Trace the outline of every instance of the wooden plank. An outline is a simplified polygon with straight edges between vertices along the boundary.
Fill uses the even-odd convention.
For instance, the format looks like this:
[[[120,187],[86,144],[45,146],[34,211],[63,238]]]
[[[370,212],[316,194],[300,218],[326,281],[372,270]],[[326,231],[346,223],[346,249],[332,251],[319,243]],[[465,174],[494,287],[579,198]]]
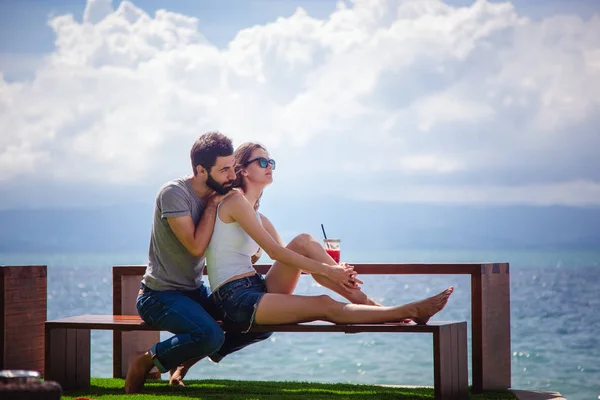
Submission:
[[[459,324],[452,324],[439,327],[439,331],[434,334],[434,398],[437,400],[464,400],[468,399],[468,391],[463,388],[459,388],[459,371],[457,371],[458,357],[455,346],[458,336],[458,332],[457,328]]]
[[[434,374],[434,398],[437,400],[441,399],[442,392],[441,392],[443,383],[442,379],[444,378],[442,369],[443,367],[442,361],[443,359],[442,353],[443,338],[440,337],[440,332],[439,330],[433,333],[433,352]]]
[[[457,331],[455,347],[456,351],[455,357],[457,361],[455,363],[458,375],[457,379],[458,389],[457,394],[459,399],[469,399],[468,382],[468,351],[467,328],[467,322],[463,322],[456,325],[456,333]]]
[[[130,357],[133,356],[144,353],[149,350],[151,346],[160,341],[160,332],[156,329],[152,330],[140,331],[126,331],[122,332],[122,345],[120,371],[113,370],[113,374],[120,378],[125,378],[128,370]],[[161,375],[157,368],[153,367],[147,376],[147,379],[160,379]]]
[[[127,267],[112,267],[113,287],[113,315],[122,315],[122,292],[121,277],[131,268]],[[113,378],[119,378],[123,376],[122,365],[122,332],[118,330],[113,330]],[[131,267],[137,269],[141,268]],[[143,271],[141,271],[142,275]]]
[[[251,331],[258,332],[336,332],[347,333],[370,332],[401,332],[430,333],[436,331],[438,326],[443,326],[457,323],[453,321],[432,321],[425,325],[393,323],[375,324],[334,324],[323,321],[309,323],[253,326]],[[55,328],[87,329],[104,330],[139,331],[157,331],[157,328],[144,323],[139,316],[119,315],[81,315],[46,322],[46,325]],[[224,325],[223,328],[228,331],[242,331],[242,327]]]
[[[66,329],[65,352],[65,376],[64,383],[61,383],[64,390],[72,390],[77,389],[77,329]]]
[[[483,391],[483,367],[482,363],[483,357],[483,329],[482,325],[483,321],[482,292],[482,273],[471,275],[471,327],[472,333],[471,337],[472,359],[472,392],[479,393]]]
[[[457,274],[469,274],[476,273],[481,264],[475,263],[395,263],[356,263],[352,264],[357,272],[361,274]],[[127,275],[139,275],[140,277],[144,274],[146,266],[140,265],[129,265],[125,266],[115,266],[112,268],[118,270],[117,274],[120,276]],[[265,274],[271,266],[271,264],[255,264],[254,267],[260,274]],[[205,268],[204,274],[208,274]]]
[[[510,333],[510,286],[509,267],[507,263],[499,263],[495,264],[483,264],[486,273],[482,275],[481,289],[482,299],[481,333],[482,343],[481,363],[482,367],[482,378],[481,387],[482,391],[503,390],[511,388],[511,356]]]
[[[66,333],[67,329],[61,328],[54,328],[50,326],[46,327],[47,338],[46,343],[47,343],[45,352],[46,356],[45,361],[46,366],[45,371],[45,379],[55,381],[61,384],[61,387],[66,379],[66,359],[65,355],[67,351],[66,346]]]
[[[88,388],[90,384],[91,366],[91,350],[90,346],[91,338],[91,333],[89,329],[76,329],[76,375],[75,384],[78,389]]]
[[[458,335],[457,324],[449,326],[450,338],[448,347],[447,351],[448,359],[448,367],[450,371],[449,375],[450,377],[450,384],[452,397],[457,399],[459,390],[458,384],[459,382],[458,359],[458,347],[457,349]]]
[[[474,264],[470,263],[462,264],[427,264],[423,263],[399,264],[373,263],[358,263],[353,265],[355,270],[360,274],[427,274],[425,275],[433,274],[437,275],[442,274],[471,274],[476,272],[480,264]],[[260,274],[265,274],[271,266],[270,264],[256,264],[255,268]]]
[[[6,338],[5,331],[5,298],[4,294],[5,292],[4,279],[5,271],[6,271],[5,267],[0,267],[0,370],[6,369],[4,360],[5,358],[5,343]]]
[[[141,278],[145,272],[146,266],[144,265],[122,265],[120,266],[113,266],[113,274],[116,274],[119,278],[124,275],[139,275]],[[115,273],[115,269],[117,270]]]
[[[160,340],[160,332],[155,330],[143,332],[136,331],[132,332],[122,332],[121,339],[120,371],[114,368],[113,374],[120,378],[125,378],[129,367],[129,361],[132,356],[145,352],[153,345]],[[136,301],[140,286],[141,277],[136,275],[121,275],[121,313],[125,315],[137,315]],[[151,379],[160,379],[161,375],[157,368],[153,367],[147,377]]]

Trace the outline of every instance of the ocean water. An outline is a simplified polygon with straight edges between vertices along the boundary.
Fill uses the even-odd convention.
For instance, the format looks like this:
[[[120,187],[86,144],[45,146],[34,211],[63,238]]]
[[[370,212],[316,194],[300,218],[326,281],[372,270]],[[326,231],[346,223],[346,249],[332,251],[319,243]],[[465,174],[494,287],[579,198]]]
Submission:
[[[600,251],[458,251],[397,251],[345,254],[342,258],[356,262],[511,262],[511,318],[512,386],[519,389],[559,391],[570,400],[600,399]],[[433,385],[432,340],[425,335],[363,334],[352,335],[315,333],[311,334],[276,333],[268,340],[231,355],[218,364],[203,359],[190,372],[188,378],[216,378],[262,380],[284,380],[419,385]],[[88,313],[107,314],[112,313],[111,265],[142,264],[146,262],[145,253],[85,254],[11,254],[0,254],[0,265],[44,264],[48,266],[48,319]],[[386,305],[404,303],[436,293],[451,285],[455,285],[455,291],[445,309],[434,318],[442,320],[470,320],[470,300],[469,277],[456,275],[438,276],[363,276],[363,290]],[[110,332],[92,332],[92,376],[112,376],[112,336]],[[298,294],[328,293],[308,277],[302,277],[296,290]]]

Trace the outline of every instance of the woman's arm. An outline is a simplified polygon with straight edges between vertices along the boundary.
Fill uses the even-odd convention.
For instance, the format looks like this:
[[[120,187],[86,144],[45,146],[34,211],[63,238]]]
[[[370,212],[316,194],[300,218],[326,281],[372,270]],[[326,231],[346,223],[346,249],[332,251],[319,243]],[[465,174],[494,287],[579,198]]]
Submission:
[[[276,230],[274,226],[267,217],[262,214],[260,214],[262,224],[265,229],[271,236],[281,247],[285,247],[287,245],[286,244],[280,236]]]
[[[229,198],[221,205],[220,210],[224,214],[237,222],[242,228],[268,255],[272,259],[286,264],[301,270],[326,276],[335,281],[347,285],[352,274],[352,269],[343,267],[338,265],[330,265],[316,261],[301,255],[283,246],[282,243],[277,242],[282,239],[275,240],[271,235],[261,224],[257,218],[256,213],[252,206],[244,196],[236,196],[233,198]]]

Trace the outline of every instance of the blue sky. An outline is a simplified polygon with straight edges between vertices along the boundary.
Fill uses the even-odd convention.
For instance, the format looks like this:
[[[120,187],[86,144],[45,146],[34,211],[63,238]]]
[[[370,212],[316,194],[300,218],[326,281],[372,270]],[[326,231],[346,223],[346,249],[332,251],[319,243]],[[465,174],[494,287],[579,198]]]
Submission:
[[[0,1],[0,208],[115,203],[136,196],[151,196],[163,181],[189,172],[187,154],[194,139],[204,131],[218,129],[231,136],[236,144],[252,139],[266,144],[279,167],[275,185],[269,190],[283,197],[290,194],[318,196],[342,195],[355,200],[403,202],[600,205],[599,109],[600,75],[600,8],[598,1],[524,1],[504,2],[363,0],[343,3],[321,0],[295,1],[170,1],[164,13],[165,2],[49,1]]]

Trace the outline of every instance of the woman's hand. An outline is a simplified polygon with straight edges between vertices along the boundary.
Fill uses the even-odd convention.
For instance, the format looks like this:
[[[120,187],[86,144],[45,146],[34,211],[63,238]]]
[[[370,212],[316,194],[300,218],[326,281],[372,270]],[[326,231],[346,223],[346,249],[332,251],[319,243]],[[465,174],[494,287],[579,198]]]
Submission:
[[[351,265],[345,262],[343,262],[339,265],[351,271],[347,286],[354,289],[360,289],[359,284],[363,284],[364,282],[358,279],[357,276],[358,272],[354,271],[354,266]]]
[[[338,265],[331,265],[328,271],[327,275],[332,281],[341,283],[345,286],[351,288],[358,288],[358,283],[362,283],[362,281],[357,280],[356,275],[358,274],[354,271],[354,267],[346,263]]]

